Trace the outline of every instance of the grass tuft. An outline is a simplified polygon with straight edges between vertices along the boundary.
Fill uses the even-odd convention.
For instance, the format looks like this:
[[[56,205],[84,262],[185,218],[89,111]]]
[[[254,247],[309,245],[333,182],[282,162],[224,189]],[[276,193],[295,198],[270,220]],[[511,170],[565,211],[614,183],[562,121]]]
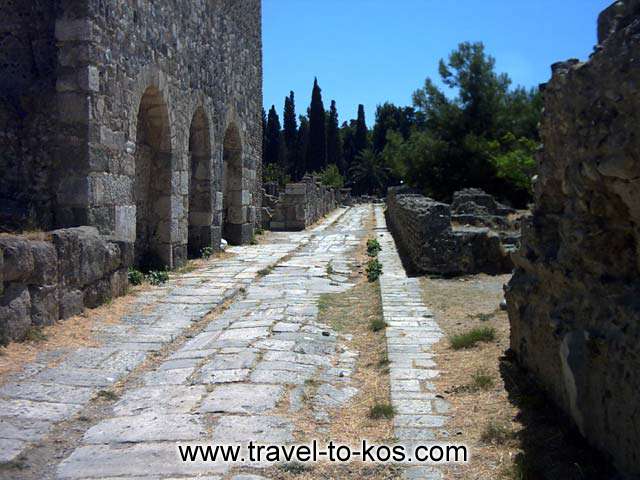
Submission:
[[[486,425],[480,436],[480,440],[485,444],[502,445],[514,438],[515,434],[508,426],[502,423],[499,423],[494,420],[490,420]]]
[[[457,350],[471,348],[482,342],[490,342],[494,340],[496,336],[495,329],[490,327],[482,327],[480,328],[475,328],[467,332],[455,335],[450,338],[450,344],[452,349]]]
[[[386,322],[383,319],[379,318],[375,318],[370,321],[370,329],[374,332],[378,332],[384,330],[387,326]]]
[[[119,398],[117,394],[111,390],[101,390],[97,392],[96,397],[103,400],[109,401],[113,401],[118,399]]]
[[[494,387],[495,383],[494,379],[489,373],[486,369],[478,369],[472,376],[472,380],[471,389],[475,391],[484,390],[488,390]]]
[[[278,465],[278,468],[284,472],[294,475],[300,475],[307,472],[313,470],[313,467],[299,462],[291,462]]]
[[[30,326],[25,333],[24,339],[25,341],[37,343],[45,341],[49,338],[47,336],[44,332],[41,326]]]
[[[394,408],[391,404],[387,403],[379,403],[377,402],[370,408],[369,413],[369,417],[373,419],[381,419],[383,418],[388,419],[392,419],[396,413]]]

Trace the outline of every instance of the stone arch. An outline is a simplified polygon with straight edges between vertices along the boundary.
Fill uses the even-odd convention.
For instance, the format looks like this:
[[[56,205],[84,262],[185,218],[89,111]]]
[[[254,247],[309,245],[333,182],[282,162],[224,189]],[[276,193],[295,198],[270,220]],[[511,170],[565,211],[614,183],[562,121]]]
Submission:
[[[203,107],[198,107],[195,112],[190,126],[189,143],[189,164],[190,170],[188,216],[189,220],[188,233],[188,251],[190,256],[197,256],[204,247],[213,246],[212,228],[213,222],[213,201],[212,194],[213,190],[211,142],[209,121]]]
[[[250,240],[251,233],[247,233],[247,208],[249,204],[249,196],[243,182],[243,149],[239,129],[235,123],[230,123],[225,132],[223,144],[223,237],[231,244],[236,245],[246,243]]]
[[[134,194],[136,209],[136,225],[135,258],[136,264],[145,269],[168,267],[173,267],[171,238],[172,164],[171,131],[167,104],[160,90],[155,87],[147,87],[140,101],[136,125],[135,171]]]

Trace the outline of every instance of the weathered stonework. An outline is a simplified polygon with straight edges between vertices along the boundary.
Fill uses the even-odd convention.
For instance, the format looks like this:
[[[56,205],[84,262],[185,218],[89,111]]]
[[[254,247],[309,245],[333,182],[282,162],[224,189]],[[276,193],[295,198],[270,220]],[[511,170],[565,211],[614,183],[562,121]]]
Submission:
[[[638,249],[640,242],[640,191],[637,186],[640,169],[640,89],[640,1],[618,1],[599,16],[599,44],[588,62],[570,61],[553,65],[553,79],[543,87],[545,108],[541,130],[545,148],[538,158],[539,175],[535,189],[535,207],[532,219],[523,226],[523,248],[514,259],[517,268],[506,292],[511,329],[511,346],[521,364],[529,370],[555,401],[571,416],[582,433],[593,445],[610,454],[623,472],[640,475],[640,334],[640,265]]]
[[[50,231],[42,240],[27,239],[22,236],[0,236],[0,326],[0,345],[13,340],[20,340],[31,326],[45,326],[79,313],[86,307],[95,307],[107,300],[125,294],[128,283],[126,265],[131,264],[133,251],[131,243],[106,241],[93,226]]]
[[[483,272],[491,274],[510,272],[512,265],[509,255],[502,245],[498,234],[486,227],[460,226],[452,227],[451,206],[418,194],[406,193],[401,189],[390,188],[387,195],[387,222],[405,258],[412,273],[425,273],[447,275],[456,275]]]
[[[267,200],[267,207],[268,211],[264,213],[264,217],[270,217],[268,228],[275,231],[300,231],[322,218],[340,205],[350,201],[350,189],[336,189],[324,186],[315,177],[305,176],[301,182],[286,184],[284,192],[277,197],[269,196]]]
[[[0,181],[0,220],[7,229],[25,227],[28,218],[41,228],[92,225],[105,235],[136,244],[136,263],[174,267],[183,263],[189,250],[196,253],[204,246],[218,246],[223,235],[232,243],[249,242],[261,208],[260,186],[262,74],[261,51],[261,0],[185,1],[66,0],[19,2],[11,0],[0,6],[2,45],[0,123],[6,133],[0,138],[0,168],[6,173]]]

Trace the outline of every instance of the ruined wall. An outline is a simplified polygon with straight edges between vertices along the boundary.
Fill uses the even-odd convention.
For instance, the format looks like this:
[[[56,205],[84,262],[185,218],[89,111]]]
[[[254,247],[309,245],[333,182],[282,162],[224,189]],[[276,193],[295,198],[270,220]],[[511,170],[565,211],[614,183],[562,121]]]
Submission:
[[[13,229],[38,226],[49,227],[52,223],[52,193],[50,185],[55,137],[55,124],[52,120],[55,110],[55,91],[57,54],[54,35],[55,20],[60,8],[60,2],[56,0],[33,0],[28,2],[17,0],[6,0],[0,3],[0,229]]]
[[[387,220],[391,231],[412,273],[427,273],[447,275],[456,275],[483,272],[493,274],[511,271],[512,265],[508,254],[502,246],[499,235],[488,228],[478,227],[452,227],[450,206],[418,194],[407,193],[397,188],[390,188],[387,194]]]
[[[350,197],[350,192],[344,189],[338,190],[322,185],[313,177],[308,176],[303,178],[301,182],[287,184],[284,191],[272,205],[273,209],[271,213],[269,228],[276,231],[296,231],[303,230],[329,213]]]
[[[93,308],[107,300],[125,294],[128,283],[126,266],[131,264],[132,244],[106,241],[93,227],[80,227],[49,232],[36,239],[30,239],[23,236],[0,236],[0,345],[22,338],[31,326],[45,326],[79,313],[86,307]]]
[[[515,259],[517,268],[506,292],[511,329],[511,346],[520,361],[576,423],[582,433],[593,445],[610,454],[622,471],[640,474],[640,258],[640,191],[636,185],[640,174],[640,26],[640,1],[616,2],[601,15],[599,22],[599,44],[588,62],[582,63],[575,60],[554,65],[552,80],[543,88],[545,108],[541,130],[545,148],[538,159],[539,174],[535,188],[535,207],[532,220],[523,227],[523,247]]]

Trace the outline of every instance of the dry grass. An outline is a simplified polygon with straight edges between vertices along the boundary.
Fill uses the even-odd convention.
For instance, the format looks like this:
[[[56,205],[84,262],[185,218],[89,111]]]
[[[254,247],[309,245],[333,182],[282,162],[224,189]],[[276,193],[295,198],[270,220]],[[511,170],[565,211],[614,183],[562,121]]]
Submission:
[[[577,437],[564,418],[527,379],[504,354],[509,346],[509,325],[507,315],[498,308],[502,295],[502,285],[510,279],[508,275],[496,276],[476,275],[457,279],[423,279],[424,302],[433,310],[437,320],[446,335],[435,347],[434,351],[441,374],[435,381],[438,390],[452,406],[446,429],[453,435],[448,439],[468,445],[471,455],[469,465],[445,465],[442,469],[446,480],[585,480],[610,478],[608,466]],[[450,344],[450,337],[467,333],[474,329],[494,329],[494,339],[488,342],[479,342],[472,348],[453,349]]]
[[[5,347],[0,347],[0,384],[8,374],[19,372],[27,364],[35,360],[38,353],[62,349],[72,350],[82,347],[94,347],[99,345],[93,337],[92,331],[97,324],[116,324],[128,312],[138,293],[145,291],[145,287],[140,287],[131,288],[128,295],[115,299],[108,303],[94,309],[88,309],[80,314],[33,331],[25,342],[14,342]]]

